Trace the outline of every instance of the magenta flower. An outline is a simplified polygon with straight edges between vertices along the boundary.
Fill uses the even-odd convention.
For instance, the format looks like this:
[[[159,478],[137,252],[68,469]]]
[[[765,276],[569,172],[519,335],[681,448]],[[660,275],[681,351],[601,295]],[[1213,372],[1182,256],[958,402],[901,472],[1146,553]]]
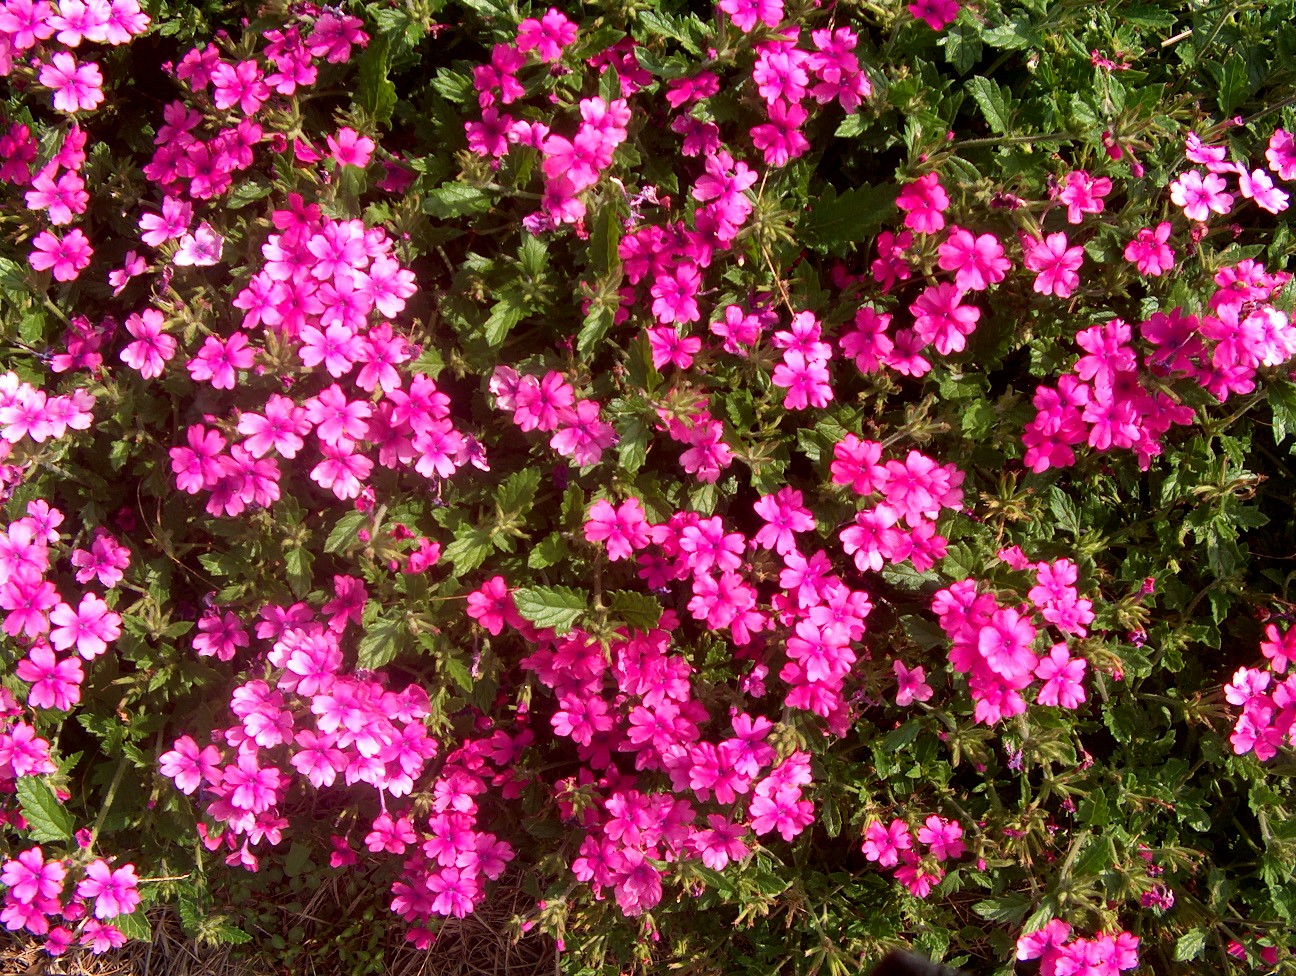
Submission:
[[[908,5],[908,10],[913,17],[924,22],[933,30],[938,31],[942,30],[957,19],[961,5],[955,0],[917,0]]]
[[[829,369],[824,361],[806,358],[801,352],[790,350],[784,354],[783,360],[775,369],[771,378],[773,385],[787,389],[783,404],[785,409],[796,410],[809,407],[824,408],[834,397]]]
[[[1004,250],[998,239],[993,234],[987,233],[975,237],[968,231],[954,226],[947,238],[939,247],[939,265],[942,269],[956,271],[955,286],[961,290],[984,291],[989,285],[1002,281],[1012,266],[1012,262],[1004,256]]]
[[[974,331],[981,314],[979,308],[960,304],[964,292],[955,285],[948,282],[927,286],[910,308],[910,312],[915,316],[914,331],[923,343],[934,343],[936,350],[942,355],[960,352],[966,347],[966,337]]]
[[[134,912],[141,899],[136,888],[138,881],[134,866],[128,864],[114,871],[101,859],[97,859],[86,868],[85,879],[78,883],[77,891],[78,897],[95,900],[94,912],[97,919],[107,919]]]
[[[187,795],[192,795],[199,787],[204,779],[213,784],[218,784],[220,780],[220,754],[216,747],[209,745],[200,750],[196,742],[186,735],[174,741],[172,749],[159,757],[160,772],[174,781],[177,788]]]
[[[1080,284],[1078,270],[1084,259],[1084,249],[1080,246],[1068,248],[1066,235],[1062,232],[1057,232],[1042,240],[1023,237],[1024,264],[1027,269],[1038,272],[1033,288],[1038,294],[1068,298]]]
[[[649,527],[642,505],[637,498],[630,498],[614,509],[610,503],[601,499],[595,502],[590,508],[584,528],[585,539],[590,542],[605,542],[609,560],[616,561],[629,558],[635,550],[644,548],[650,542]]]
[[[51,270],[55,280],[65,282],[75,280],[89,264],[94,252],[85,234],[78,228],[70,231],[61,239],[49,231],[44,231],[34,239],[34,249],[29,256],[30,267],[35,271]]]
[[[164,332],[165,324],[162,313],[155,309],[147,309],[142,313],[136,313],[127,317],[125,324],[127,330],[136,340],[125,347],[120,354],[121,360],[138,371],[143,379],[152,379],[161,375],[165,365],[175,354],[177,347],[176,339]]]
[[[1087,699],[1082,682],[1087,663],[1083,658],[1071,658],[1065,644],[1059,643],[1052,646],[1048,656],[1039,660],[1034,672],[1036,677],[1045,682],[1036,698],[1040,704],[1075,709]]]
[[[1270,167],[1282,180],[1296,180],[1296,141],[1292,134],[1280,128],[1275,130],[1269,141],[1266,153],[1266,159]]]
[[[945,226],[943,211],[949,207],[949,197],[940,183],[938,175],[933,172],[924,175],[902,189],[896,202],[898,208],[907,212],[904,225],[911,230],[923,233],[936,233]]]
[[[29,706],[41,708],[51,708],[67,711],[80,700],[80,684],[85,679],[80,663],[74,656],[60,661],[56,660],[53,650],[48,645],[36,644],[30,651],[28,657],[18,662],[15,672],[20,679],[32,685],[28,698]]]
[[[1038,660],[1030,648],[1038,632],[1029,620],[1014,609],[1006,608],[995,611],[989,623],[977,631],[977,648],[989,668],[997,675],[1011,681],[1034,670]]]
[[[1167,221],[1162,221],[1154,228],[1141,228],[1135,239],[1126,246],[1124,256],[1126,260],[1137,265],[1140,274],[1157,277],[1174,267],[1175,251],[1166,244],[1172,231],[1172,225]]]
[[[56,860],[45,863],[41,847],[37,846],[19,853],[15,859],[5,861],[0,877],[0,882],[8,888],[7,897],[23,904],[29,904],[55,898],[62,892],[66,871],[63,862]]]
[[[776,27],[782,22],[784,12],[783,0],[721,0],[717,5],[718,9],[729,15],[733,23],[744,33],[750,33],[759,21],[772,29]]]
[[[895,867],[899,862],[901,852],[910,850],[912,846],[912,838],[908,826],[897,817],[887,828],[877,821],[870,822],[865,830],[862,850],[868,860],[875,862],[881,867]]]
[[[1105,177],[1095,178],[1083,170],[1069,172],[1065,179],[1063,188],[1058,192],[1058,198],[1068,207],[1068,223],[1077,224],[1083,220],[1083,214],[1101,212],[1104,208],[1104,198],[1112,189],[1112,181]]]
[[[519,24],[516,46],[519,51],[526,52],[534,49],[542,62],[556,62],[561,56],[563,48],[571,44],[577,36],[577,26],[558,10],[550,7],[541,19],[527,18]]]
[[[340,166],[353,166],[363,169],[368,165],[375,147],[373,140],[348,127],[343,127],[338,130],[337,136],[326,136],[326,143],[333,158]]]
[[[49,639],[54,648],[62,651],[75,646],[78,653],[88,661],[105,652],[108,643],[117,639],[121,632],[121,617],[108,608],[107,604],[92,593],[85,593],[75,611],[67,603],[61,603],[52,610],[49,617],[52,627]]]
[[[198,267],[213,266],[221,260],[224,239],[203,221],[192,234],[186,233],[180,237],[178,248],[173,257],[173,263],[177,266],[189,266]]]
[[[933,695],[933,689],[925,682],[925,671],[923,667],[917,666],[912,669],[907,668],[900,660],[896,659],[892,662],[897,681],[896,705],[900,707],[907,707],[915,701],[924,702],[930,700]]]

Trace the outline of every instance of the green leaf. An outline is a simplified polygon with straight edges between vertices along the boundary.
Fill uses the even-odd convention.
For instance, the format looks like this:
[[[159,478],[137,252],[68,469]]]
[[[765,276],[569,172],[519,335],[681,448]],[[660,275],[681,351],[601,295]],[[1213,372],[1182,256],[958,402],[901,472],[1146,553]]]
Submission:
[[[324,552],[332,554],[340,553],[346,550],[357,540],[359,531],[369,516],[365,512],[353,511],[345,514],[340,518],[328,536],[324,544]]]
[[[1006,90],[993,81],[984,77],[978,76],[968,81],[967,88],[980,109],[992,131],[997,134],[1006,134],[1010,130],[1011,106]]]
[[[310,591],[313,581],[313,554],[305,548],[291,549],[285,553],[285,566],[288,582],[293,592],[298,598],[302,598]]]
[[[443,558],[453,564],[456,574],[467,573],[481,565],[493,549],[490,530],[474,526],[468,526],[457,531],[455,540],[446,546],[443,552]]]
[[[656,599],[650,595],[631,591],[617,590],[608,594],[608,607],[611,613],[633,629],[643,632],[653,629],[660,621],[663,610]]]
[[[977,27],[961,20],[949,27],[938,43],[945,48],[946,61],[950,64],[961,74],[966,74],[980,60],[982,52],[982,42]]]
[[[1050,509],[1056,520],[1059,527],[1074,537],[1078,537],[1082,529],[1082,523],[1079,509],[1073,499],[1059,487],[1055,486],[1050,490],[1049,505]]]
[[[389,40],[385,37],[374,38],[358,60],[356,101],[382,126],[386,126],[390,121],[397,102],[396,86],[388,77]]]
[[[1205,929],[1196,927],[1186,932],[1176,940],[1174,957],[1176,961],[1185,962],[1197,959],[1205,948],[1207,933]]]
[[[284,858],[283,865],[284,873],[289,877],[298,877],[309,860],[311,852],[310,845],[300,840],[294,840]]]
[[[54,792],[42,779],[29,775],[18,778],[16,791],[23,817],[28,821],[28,833],[32,839],[43,842],[72,840],[74,826],[71,814],[62,806]]]
[[[575,623],[588,609],[588,597],[585,592],[564,586],[537,586],[518,589],[513,595],[518,612],[528,621],[540,628],[552,628],[557,634],[563,634],[571,630]]]
[[[528,556],[527,564],[530,569],[542,569],[553,565],[560,561],[568,554],[569,550],[565,540],[560,534],[555,532],[548,535],[532,548]]]
[[[237,185],[233,191],[224,201],[224,208],[232,210],[240,209],[256,201],[264,198],[273,192],[273,186],[268,183],[255,181],[249,181]]]
[[[871,186],[866,184],[837,195],[830,187],[826,187],[824,193],[812,207],[808,216],[803,222],[802,229],[810,243],[827,246],[861,242],[869,235],[877,231],[896,211],[895,201],[896,193],[894,186]]]
[[[151,942],[153,938],[153,928],[143,909],[138,909],[130,914],[118,915],[109,922],[129,939],[144,942]]]
[[[444,184],[428,192],[423,202],[423,212],[436,218],[447,219],[468,215],[485,213],[491,208],[492,200],[490,196],[485,190],[462,183],[453,182]]]
[[[583,320],[582,328],[578,334],[576,346],[578,354],[583,357],[588,357],[600,346],[615,320],[615,306],[594,302]]]
[[[618,459],[620,469],[627,476],[633,476],[641,469],[646,457],[650,436],[649,426],[640,417],[632,417],[619,426]]]
[[[402,649],[408,630],[403,616],[381,616],[370,624],[366,624],[366,631],[359,644],[357,665],[360,669],[373,670],[383,667],[392,661]]]
[[[445,654],[437,658],[443,670],[464,693],[472,693],[474,686],[474,682],[469,670],[459,658],[450,654]]]
[[[519,470],[510,475],[499,488],[496,494],[496,503],[499,509],[507,515],[521,515],[531,508],[542,477],[540,469],[536,467],[527,467]]]
[[[491,313],[484,326],[484,334],[487,342],[493,349],[503,344],[509,333],[525,316],[526,310],[520,296],[511,290],[505,290],[492,308]]]
[[[975,913],[988,921],[1003,922],[1015,925],[1024,918],[1032,903],[1031,897],[1023,893],[1012,893],[999,897],[981,901],[972,906]]]

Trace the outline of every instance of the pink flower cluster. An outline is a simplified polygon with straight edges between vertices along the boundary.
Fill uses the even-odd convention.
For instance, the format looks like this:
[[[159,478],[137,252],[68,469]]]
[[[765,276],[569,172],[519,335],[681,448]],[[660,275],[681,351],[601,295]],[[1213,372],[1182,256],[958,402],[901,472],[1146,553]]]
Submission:
[[[0,867],[0,883],[5,886],[4,908],[0,913],[0,919],[10,931],[23,931],[43,937],[45,951],[52,956],[61,955],[75,943],[89,947],[96,955],[124,945],[127,937],[109,920],[133,913],[142,901],[137,886],[139,879],[132,863],[115,869],[101,857],[84,866],[82,877],[73,891],[65,893],[69,871],[74,864],[70,859],[46,860],[42,847],[36,846],[21,852]]]
[[[1086,354],[1078,359],[1071,374],[1062,374],[1056,387],[1038,386],[1034,399],[1037,415],[1024,429],[1025,465],[1035,472],[1075,464],[1074,446],[1084,443],[1100,451],[1120,448],[1134,451],[1143,469],[1162,452],[1162,438],[1172,425],[1191,425],[1195,411],[1157,387],[1169,379],[1191,379],[1221,401],[1254,390],[1259,369],[1287,363],[1296,353],[1296,332],[1288,315],[1273,304],[1279,289],[1290,279],[1286,272],[1268,273],[1260,262],[1248,259],[1217,271],[1207,314],[1186,314],[1181,308],[1155,313],[1136,327],[1146,350],[1141,354],[1134,344],[1134,328],[1118,318],[1080,331],[1076,340]]]
[[[957,821],[950,821],[938,815],[930,815],[916,831],[917,842],[927,848],[922,853],[915,844],[915,834],[907,822],[896,817],[887,827],[877,820],[870,821],[865,829],[862,850],[869,861],[877,863],[881,868],[894,868],[895,878],[917,897],[926,898],[945,875],[941,863],[962,857],[967,852],[963,829]]]
[[[882,460],[883,445],[848,434],[834,446],[831,474],[832,483],[847,487],[861,499],[880,494],[881,500],[855,513],[854,522],[839,533],[843,548],[861,572],[881,570],[884,565],[910,561],[920,572],[929,569],[946,554],[946,539],[935,531],[942,510],[959,511],[962,507],[964,474],[951,464],[941,464],[913,449],[903,459]]]
[[[1053,641],[1043,657],[1035,651],[1043,628],[1051,626],[1066,636],[1084,637],[1094,617],[1091,600],[1078,596],[1076,565],[1067,559],[1032,563],[1018,550],[1008,550],[1002,556],[1012,569],[1032,572],[1035,583],[1026,597],[1029,603],[1004,607],[993,593],[983,593],[975,580],[965,579],[935,593],[932,606],[951,642],[949,659],[955,671],[967,675],[976,720],[991,725],[1026,711],[1026,702],[1021,693],[1039,679],[1036,701],[1042,705],[1076,709],[1087,699],[1082,680],[1088,663],[1082,657],[1073,657],[1065,641]]]
[[[1237,176],[1237,188],[1242,196],[1270,213],[1277,214],[1287,209],[1290,201],[1289,194],[1277,188],[1272,179],[1263,169],[1248,169],[1247,165],[1228,160],[1228,146],[1204,144],[1196,133],[1190,133],[1186,147],[1186,155],[1189,161],[1204,167],[1205,173],[1197,169],[1189,169],[1170,185],[1172,203],[1182,208],[1186,217],[1195,222],[1206,222],[1212,214],[1226,215],[1232,210],[1236,197],[1227,190],[1226,174]],[[1280,128],[1271,135],[1266,153],[1270,170],[1284,180],[1296,180],[1296,147],[1291,134]]]
[[[1241,667],[1224,690],[1228,703],[1243,709],[1236,721],[1231,740],[1235,753],[1241,755],[1253,752],[1261,762],[1273,758],[1284,744],[1296,745],[1296,671],[1288,675],[1288,667],[1296,658],[1296,628],[1281,629],[1275,624],[1268,624],[1260,649],[1269,662],[1265,669]]]
[[[601,409],[596,400],[578,399],[575,390],[560,372],[550,371],[540,379],[528,374],[519,374],[509,366],[498,366],[489,381],[498,409],[512,411],[514,422],[524,431],[553,432],[549,442],[550,447],[561,456],[571,458],[580,468],[598,464],[605,450],[613,446],[617,439],[615,428],[600,419]]]
[[[1139,965],[1138,954],[1139,938],[1126,930],[1113,935],[1099,935],[1092,938],[1073,937],[1071,926],[1059,919],[1054,919],[1042,928],[1022,935],[1017,942],[1017,959],[1022,961],[1039,959],[1039,976],[1116,976],[1121,972],[1137,969]]]

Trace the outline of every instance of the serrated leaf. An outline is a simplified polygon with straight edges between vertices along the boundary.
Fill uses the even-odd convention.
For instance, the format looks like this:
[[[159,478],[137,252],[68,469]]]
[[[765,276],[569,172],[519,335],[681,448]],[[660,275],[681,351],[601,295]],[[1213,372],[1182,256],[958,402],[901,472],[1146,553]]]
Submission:
[[[802,229],[810,242],[826,246],[860,242],[879,229],[896,211],[896,189],[892,186],[871,186],[866,184],[837,195],[829,187],[812,207],[809,214],[802,224]]]
[[[607,604],[612,615],[623,621],[634,630],[646,632],[654,628],[660,621],[663,610],[656,599],[650,595],[631,591],[620,590],[609,593]]]
[[[584,357],[590,356],[603,341],[615,320],[615,309],[606,305],[594,304],[583,320],[582,328],[578,334],[576,346],[578,354]]]
[[[500,510],[507,515],[521,515],[531,508],[542,477],[540,469],[535,467],[527,467],[511,474],[499,488],[496,494],[496,503]]]
[[[992,131],[997,134],[1008,133],[1010,126],[1011,108],[1006,91],[995,82],[982,76],[977,76],[967,81],[967,89],[976,102]]]
[[[1012,893],[1001,897],[984,900],[973,905],[973,911],[981,917],[989,921],[1002,922],[1013,924],[1019,923],[1025,916],[1031,905],[1030,897],[1021,893]]]
[[[1205,948],[1207,933],[1205,929],[1197,927],[1189,930],[1176,940],[1174,957],[1176,961],[1185,962],[1197,959]]]
[[[289,549],[285,554],[285,567],[287,579],[295,596],[302,598],[310,591],[313,580],[313,554],[305,548]]]
[[[961,74],[966,74],[980,60],[982,52],[982,42],[977,26],[961,20],[948,28],[938,43],[945,48],[946,61],[950,64]]]
[[[619,468],[627,476],[633,476],[641,469],[647,454],[650,432],[648,425],[640,417],[632,417],[618,425],[619,442],[617,447]]]
[[[408,632],[405,620],[400,616],[381,616],[371,624],[366,624],[366,631],[359,644],[357,664],[358,668],[365,670],[375,670],[389,664],[402,649]]]
[[[152,942],[153,932],[152,926],[143,910],[139,909],[129,914],[119,915],[107,921],[130,940],[137,940],[143,942]]]
[[[511,291],[505,291],[494,305],[490,314],[483,328],[483,333],[488,344],[493,348],[500,346],[512,330],[525,316],[526,310],[519,296]]]
[[[424,199],[422,208],[424,213],[438,218],[445,219],[486,212],[490,209],[492,201],[490,196],[485,190],[462,183],[454,182],[444,184],[428,192]]]
[[[451,678],[460,689],[466,693],[472,693],[475,684],[469,670],[460,659],[453,655],[447,654],[438,658],[443,671]]]
[[[268,183],[253,181],[238,184],[231,193],[225,198],[224,205],[226,209],[236,210],[246,206],[269,195],[273,192],[273,187]]]
[[[568,555],[569,550],[564,538],[559,533],[551,533],[534,546],[528,555],[527,566],[533,569],[542,569],[554,565]]]
[[[490,531],[481,527],[470,526],[457,530],[455,539],[444,548],[442,558],[453,564],[456,574],[461,574],[469,572],[481,565],[493,549]]]
[[[380,36],[372,40],[358,60],[356,100],[381,126],[386,126],[390,121],[397,102],[396,87],[388,76],[389,41],[386,37]]]
[[[518,612],[528,621],[540,628],[552,628],[557,634],[563,634],[571,630],[581,616],[588,611],[588,595],[584,592],[567,586],[538,586],[520,588],[513,595]]]
[[[344,552],[358,537],[358,533],[368,517],[367,513],[359,511],[353,511],[345,514],[340,518],[328,536],[324,544],[324,552],[334,554]]]
[[[74,823],[71,814],[64,808],[51,788],[40,778],[28,775],[17,778],[16,793],[22,813],[28,824],[28,833],[32,839],[43,842],[66,841],[72,839]]]

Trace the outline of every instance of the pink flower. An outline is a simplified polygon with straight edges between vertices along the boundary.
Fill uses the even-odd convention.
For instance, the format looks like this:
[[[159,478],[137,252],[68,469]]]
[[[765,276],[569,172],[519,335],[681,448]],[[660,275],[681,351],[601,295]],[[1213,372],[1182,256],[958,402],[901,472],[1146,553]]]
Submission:
[[[125,324],[127,330],[136,340],[125,347],[120,354],[121,361],[139,371],[142,378],[151,379],[160,376],[166,363],[174,356],[177,346],[176,338],[164,333],[165,323],[161,312],[155,309],[147,309],[142,313],[136,313],[127,317]]]
[[[961,290],[983,291],[992,284],[1002,281],[1012,266],[1011,261],[1005,257],[1003,247],[995,236],[989,233],[974,237],[969,231],[955,227],[939,248],[939,265],[942,269],[956,271],[955,285]]]
[[[1058,198],[1068,207],[1068,223],[1077,224],[1081,222],[1085,213],[1100,213],[1104,208],[1103,197],[1110,193],[1112,186],[1111,180],[1105,177],[1095,178],[1084,170],[1067,173],[1064,186],[1058,194]]]
[[[561,56],[563,48],[571,44],[577,36],[577,26],[558,10],[550,7],[541,19],[527,18],[519,24],[516,46],[519,51],[526,52],[534,49],[542,62],[556,62]]]
[[[1245,169],[1239,172],[1239,188],[1244,197],[1254,200],[1257,205],[1268,212],[1276,214],[1286,210],[1289,204],[1289,195],[1283,191],[1276,188],[1270,178],[1263,170],[1256,169],[1248,173]]]
[[[1041,659],[1034,670],[1035,676],[1045,682],[1037,696],[1039,704],[1074,709],[1086,700],[1086,694],[1081,682],[1087,665],[1083,658],[1071,658],[1065,644],[1059,643],[1052,647],[1048,656]]]
[[[787,390],[783,404],[785,409],[796,410],[809,407],[824,408],[834,397],[830,374],[826,363],[816,359],[808,359],[801,352],[790,350],[784,354],[783,361],[775,369],[772,376],[772,383]]]
[[[1225,180],[1214,172],[1204,176],[1196,169],[1185,172],[1178,180],[1170,184],[1172,201],[1183,209],[1188,219],[1205,222],[1211,212],[1226,214],[1231,210],[1234,200],[1233,196],[1225,191]]]
[[[992,672],[1006,679],[1012,680],[1032,671],[1038,662],[1031,648],[1037,632],[1034,626],[1015,609],[1006,608],[995,611],[989,623],[977,631],[977,648]]]
[[[616,561],[629,558],[635,550],[644,548],[650,542],[649,525],[639,499],[631,497],[615,509],[605,500],[598,500],[590,508],[584,528],[585,539],[590,542],[605,542],[609,560]]]
[[[114,871],[101,859],[97,859],[86,868],[85,879],[78,883],[77,891],[78,897],[95,900],[95,917],[101,919],[107,919],[134,912],[141,899],[136,889],[138,879],[133,865],[128,864]]]
[[[933,694],[933,689],[925,682],[925,671],[923,667],[917,666],[912,669],[907,668],[900,660],[896,659],[892,662],[897,681],[896,705],[900,707],[907,707],[915,701],[924,702],[930,700]]]
[[[762,151],[765,163],[772,167],[781,167],[804,154],[810,147],[809,142],[801,132],[800,127],[808,118],[808,111],[797,104],[779,100],[768,105],[769,123],[753,127],[750,132],[753,144]]]
[[[908,5],[909,12],[916,19],[922,20],[933,30],[938,31],[942,30],[957,19],[960,8],[958,0],[918,0]]]
[[[1080,246],[1068,248],[1065,232],[1057,232],[1042,240],[1023,238],[1024,262],[1027,269],[1038,272],[1033,288],[1035,292],[1044,295],[1052,294],[1060,298],[1069,297],[1079,284],[1078,270],[1084,259],[1084,249]]]
[[[1275,130],[1269,141],[1266,153],[1266,159],[1270,167],[1282,180],[1296,180],[1296,141],[1292,134],[1280,128]]]
[[[270,96],[270,90],[262,76],[262,70],[255,60],[246,60],[233,65],[220,61],[212,70],[211,77],[214,88],[213,101],[217,109],[228,109],[237,105],[245,115],[252,116]]]
[[[368,165],[375,147],[374,141],[368,137],[360,134],[347,126],[338,130],[337,136],[327,136],[326,141],[331,155],[340,166],[353,166],[363,169]]]
[[[906,824],[901,819],[894,819],[887,828],[877,821],[870,822],[865,830],[865,839],[862,845],[862,850],[868,860],[875,862],[883,868],[896,866],[899,862],[901,852],[910,850],[912,846],[912,837]]]
[[[60,661],[56,660],[53,650],[47,645],[38,644],[33,646],[27,658],[18,662],[15,672],[20,679],[32,685],[28,698],[29,706],[41,708],[51,708],[67,711],[80,700],[80,685],[84,678],[80,663],[73,657]]]
[[[76,611],[65,603],[61,603],[50,612],[50,621],[53,626],[49,638],[51,644],[58,650],[64,650],[75,645],[78,653],[88,661],[105,651],[108,643],[117,639],[121,632],[121,617],[109,609],[106,603],[93,594],[85,593]]]
[[[733,23],[744,33],[750,33],[759,21],[772,29],[778,26],[782,21],[784,13],[784,5],[782,0],[721,0],[717,5],[718,9],[729,15]]]
[[[502,631],[505,624],[519,619],[508,588],[502,576],[496,576],[485,582],[478,590],[469,594],[467,600],[467,614],[493,635],[498,636]]]
[[[173,263],[177,266],[191,266],[196,267],[215,266],[221,259],[224,240],[204,221],[191,233],[181,235],[178,248],[173,257]]]
[[[15,859],[5,861],[0,877],[0,882],[8,888],[7,896],[23,905],[57,898],[62,892],[66,871],[63,862],[56,860],[45,863],[41,846],[36,846],[19,853]]]
[[[934,343],[939,354],[944,355],[962,351],[966,345],[966,336],[974,332],[981,313],[977,307],[960,305],[964,292],[953,284],[945,282],[929,286],[910,307],[910,312],[915,316],[914,331],[924,343]]]
[[[209,745],[200,750],[196,742],[187,735],[175,740],[172,749],[159,757],[160,772],[174,781],[177,788],[187,795],[192,795],[199,787],[204,779],[212,783],[219,783],[220,752],[213,746]]]
[[[61,239],[49,231],[44,231],[33,241],[35,249],[29,256],[29,263],[33,270],[39,271],[52,269],[54,280],[65,282],[75,280],[89,264],[94,252],[85,234],[78,228],[70,231]]]
[[[938,175],[934,172],[926,174],[904,187],[898,196],[896,203],[898,208],[907,212],[904,225],[912,230],[924,233],[936,233],[946,225],[942,213],[950,205],[949,197],[940,183]]]
[[[963,834],[962,827],[956,822],[950,822],[939,816],[934,815],[926,818],[924,825],[918,829],[917,836],[919,842],[928,845],[933,856],[939,861],[943,861],[960,857],[966,852],[966,846],[962,840]]]
[[[50,63],[42,65],[39,75],[40,84],[55,91],[53,103],[56,110],[68,113],[74,113],[81,110],[91,111],[103,101],[104,95],[102,91],[103,77],[97,65],[93,63],[78,65],[73,55],[63,52],[53,54]]]
[[[1128,244],[1124,252],[1125,259],[1136,264],[1141,274],[1156,277],[1173,268],[1175,253],[1166,243],[1172,231],[1172,225],[1167,220],[1158,224],[1156,228],[1141,228],[1135,239]]]

